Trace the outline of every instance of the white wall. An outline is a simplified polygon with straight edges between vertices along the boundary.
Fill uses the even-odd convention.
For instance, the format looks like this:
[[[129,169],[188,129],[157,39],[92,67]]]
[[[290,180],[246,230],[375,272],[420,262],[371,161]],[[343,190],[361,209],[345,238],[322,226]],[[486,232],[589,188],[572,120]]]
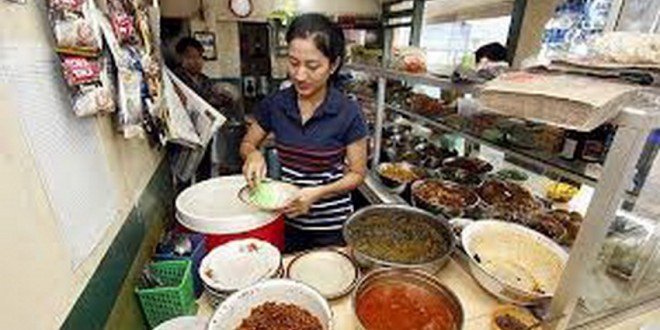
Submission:
[[[372,0],[297,0],[297,8],[299,12],[320,12],[329,15],[343,15],[347,14],[364,15],[376,15],[380,13],[380,4]]]
[[[216,48],[218,52],[218,60],[205,62],[205,74],[213,78],[240,78],[240,57],[238,23],[242,21],[253,22],[266,22],[268,15],[277,8],[278,0],[253,0],[253,12],[248,18],[240,19],[232,14],[224,1],[204,0],[203,15],[196,13],[189,17],[190,21],[191,32],[200,31],[215,31],[216,37]],[[360,15],[378,15],[380,11],[380,4],[374,0],[296,0],[296,11],[301,12],[320,12],[330,16],[351,14]],[[166,1],[161,4],[164,12],[174,15],[177,11],[175,7],[169,4],[172,1]],[[277,77],[283,75],[282,63],[273,62],[274,73]]]
[[[320,12],[330,15],[343,15],[347,14],[364,15],[375,15],[380,13],[381,4],[376,0],[294,0],[295,5],[297,12]],[[238,19],[229,11],[227,4],[228,0],[205,0],[197,2],[193,5],[191,0],[184,0],[192,3],[186,3],[182,0],[161,0],[162,12],[165,17],[190,17],[194,16],[197,9],[197,3],[202,2],[207,6],[215,7],[216,19],[221,20],[234,20]],[[253,21],[263,21],[268,15],[277,5],[286,0],[252,0],[253,6],[253,13],[247,18],[240,20]]]
[[[104,255],[127,215],[162,158],[160,154],[150,149],[144,141],[126,141],[115,133],[108,117],[82,120],[95,120],[98,134],[115,184],[119,193],[120,205],[112,222],[101,243],[97,245],[91,256],[76,271],[72,270],[70,257],[60,237],[53,212],[48,202],[38,171],[23,134],[16,109],[18,100],[13,99],[11,81],[0,80],[0,183],[0,221],[2,225],[0,232],[0,249],[3,253],[3,264],[0,268],[0,291],[2,295],[0,302],[0,329],[56,329],[62,323]],[[0,5],[0,43],[21,43],[31,46],[49,46],[50,37],[47,33],[43,13],[36,6],[43,7],[43,1],[29,1],[24,6],[1,0]]]

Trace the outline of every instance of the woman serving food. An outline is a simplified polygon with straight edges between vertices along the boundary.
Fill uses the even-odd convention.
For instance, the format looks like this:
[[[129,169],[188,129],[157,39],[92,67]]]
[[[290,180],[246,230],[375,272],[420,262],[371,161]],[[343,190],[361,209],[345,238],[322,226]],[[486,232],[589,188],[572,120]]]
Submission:
[[[342,30],[322,14],[304,14],[293,20],[286,36],[288,47],[288,73],[292,86],[279,91],[263,100],[254,111],[256,122],[251,125],[241,145],[241,154],[245,161],[243,173],[252,188],[266,176],[266,162],[258,147],[269,133],[273,133],[281,167],[282,181],[291,183],[301,188],[298,193],[282,210],[287,215],[286,250],[290,252],[321,246],[343,243],[341,231],[344,222],[354,210],[350,193],[364,181],[367,157],[366,146],[367,128],[359,106],[356,102],[350,100],[333,86],[344,59],[345,43]]]

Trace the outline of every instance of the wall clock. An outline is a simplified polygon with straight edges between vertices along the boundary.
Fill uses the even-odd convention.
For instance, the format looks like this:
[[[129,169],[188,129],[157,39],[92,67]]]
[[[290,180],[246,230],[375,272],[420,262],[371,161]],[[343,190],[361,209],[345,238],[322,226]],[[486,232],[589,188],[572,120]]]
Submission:
[[[229,0],[229,8],[232,14],[240,18],[244,18],[249,16],[253,12],[253,7],[252,0]]]

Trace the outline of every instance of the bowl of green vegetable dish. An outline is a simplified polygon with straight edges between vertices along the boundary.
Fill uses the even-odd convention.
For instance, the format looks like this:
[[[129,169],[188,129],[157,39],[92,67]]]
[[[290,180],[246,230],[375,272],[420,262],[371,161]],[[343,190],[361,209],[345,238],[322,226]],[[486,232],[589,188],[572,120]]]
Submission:
[[[246,185],[239,191],[238,196],[241,201],[264,211],[277,211],[285,207],[298,192],[300,188],[290,183],[268,179],[264,179],[251,188]]]
[[[423,210],[404,205],[374,205],[362,209],[352,215],[344,224],[343,235],[351,253],[361,267],[367,269],[389,267],[417,269],[434,273],[446,265],[455,246],[455,238],[446,219],[432,214]]]

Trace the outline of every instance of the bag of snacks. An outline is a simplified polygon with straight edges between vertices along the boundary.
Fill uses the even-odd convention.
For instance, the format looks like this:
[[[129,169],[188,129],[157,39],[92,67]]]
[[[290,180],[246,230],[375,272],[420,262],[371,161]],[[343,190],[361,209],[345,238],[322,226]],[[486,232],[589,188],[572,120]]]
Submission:
[[[91,57],[98,57],[102,48],[101,37],[100,31],[97,23],[93,16],[94,6],[93,1],[81,0],[52,0],[49,4],[49,16],[53,33],[55,38],[56,47],[56,51],[61,54],[76,55]]]
[[[423,49],[415,47],[404,47],[400,48],[394,49],[393,56],[392,66],[394,69],[408,72],[413,73],[425,73],[427,70],[426,59],[426,55]]]

